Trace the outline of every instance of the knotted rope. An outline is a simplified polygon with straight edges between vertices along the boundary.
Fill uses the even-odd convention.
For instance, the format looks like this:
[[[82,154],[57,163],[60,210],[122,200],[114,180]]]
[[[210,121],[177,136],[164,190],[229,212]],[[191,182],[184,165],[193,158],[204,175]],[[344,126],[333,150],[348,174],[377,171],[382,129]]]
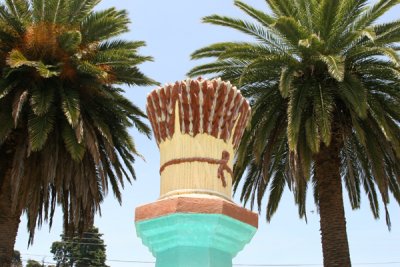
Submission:
[[[192,162],[202,162],[211,164],[215,164],[219,165],[219,167],[217,171],[217,174],[218,178],[222,180],[222,183],[223,187],[226,187],[226,182],[224,174],[224,170],[227,171],[233,178],[233,173],[229,166],[228,167],[228,163],[230,156],[229,152],[223,150],[222,155],[220,160],[210,158],[198,157],[186,158],[174,159],[167,162],[163,164],[160,168],[160,174],[164,171],[166,167],[187,162],[189,163]]]

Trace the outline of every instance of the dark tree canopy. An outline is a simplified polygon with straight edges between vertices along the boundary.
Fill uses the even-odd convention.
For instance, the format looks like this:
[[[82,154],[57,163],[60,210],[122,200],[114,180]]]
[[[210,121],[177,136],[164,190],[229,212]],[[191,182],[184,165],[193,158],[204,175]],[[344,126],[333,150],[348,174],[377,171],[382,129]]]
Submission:
[[[126,11],[113,8],[96,11],[92,10],[101,0],[34,0],[10,0],[0,4],[0,152],[2,159],[0,166],[0,186],[6,179],[10,179],[13,209],[23,209],[29,218],[28,227],[32,235],[37,224],[52,218],[55,206],[61,205],[65,218],[65,226],[82,229],[89,225],[94,213],[98,211],[104,196],[110,188],[117,199],[121,201],[120,187],[136,176],[132,165],[137,154],[133,140],[128,133],[130,126],[149,136],[150,130],[143,122],[144,113],[123,95],[122,85],[147,85],[156,83],[140,72],[137,65],[152,58],[138,54],[137,50],[145,44],[141,41],[127,41],[117,38],[121,34],[127,32],[129,21]]]
[[[108,267],[105,263],[106,259],[106,245],[105,245],[97,228],[94,227],[81,234],[76,233],[75,235],[69,237],[65,235],[61,235],[61,241],[57,241],[52,243],[51,251],[54,255],[53,259],[56,261],[58,267]]]
[[[139,154],[136,150],[134,142],[128,131],[132,127],[149,137],[150,130],[144,122],[145,114],[124,96],[123,85],[134,86],[156,84],[153,80],[145,76],[137,66],[144,62],[151,61],[151,57],[139,55],[138,50],[146,44],[141,41],[129,41],[120,39],[120,35],[128,31],[130,22],[126,11],[113,8],[94,10],[100,0],[6,0],[0,2],[0,190],[0,262],[10,262],[20,217],[23,211],[27,216],[31,244],[36,227],[48,220],[51,226],[56,205],[60,206],[63,210],[65,231],[84,230],[92,225],[94,214],[100,211],[100,205],[109,190],[121,202],[121,188],[136,177],[133,164]]]
[[[293,183],[300,216],[305,216],[305,183],[312,178],[314,162],[313,155],[318,154],[322,145],[329,146],[333,136],[332,125],[336,123],[340,126],[339,133],[344,142],[341,151],[341,171],[353,209],[359,207],[361,187],[366,191],[374,217],[379,217],[378,189],[385,207],[389,200],[389,191],[400,203],[400,139],[400,85],[400,46],[400,21],[379,24],[375,21],[399,1],[380,0],[374,6],[367,6],[367,1],[350,0],[337,2],[332,0],[321,1],[283,1],[267,0],[273,15],[255,9],[240,1],[235,1],[235,5],[255,19],[257,23],[216,15],[205,17],[204,22],[236,29],[255,38],[257,42],[226,42],[214,44],[196,51],[192,54],[192,59],[215,58],[214,62],[199,66],[191,70],[189,75],[217,74],[238,84],[243,94],[250,99],[253,109],[253,116],[250,127],[243,139],[235,169],[236,187],[241,180],[243,172],[248,169],[242,194],[242,200],[260,205],[270,181],[272,185],[267,208],[268,221],[276,210],[284,185]]]
[[[192,54],[193,59],[214,58],[213,62],[204,64],[190,70],[190,76],[213,74],[237,84],[252,104],[252,119],[239,148],[234,170],[236,191],[243,181],[241,199],[261,208],[263,197],[268,196],[266,211],[268,221],[276,211],[284,189],[287,185],[293,192],[301,218],[306,216],[306,193],[309,183],[314,189],[315,202],[320,211],[323,248],[327,266],[350,266],[341,185],[345,185],[353,210],[360,207],[362,188],[366,193],[374,218],[380,218],[380,203],[383,203],[387,225],[391,225],[387,206],[391,196],[400,204],[400,37],[400,20],[380,24],[377,20],[400,1],[396,0],[377,0],[370,5],[368,0],[266,0],[270,12],[258,10],[241,1],[236,0],[235,5],[253,19],[246,20],[217,15],[205,16],[204,22],[235,29],[254,38],[254,42],[221,42],[199,49]],[[336,247],[343,247],[343,253],[337,252]],[[345,263],[336,261],[345,258]]]
[[[33,260],[28,260],[26,266],[27,267],[43,267],[43,265],[37,261]]]

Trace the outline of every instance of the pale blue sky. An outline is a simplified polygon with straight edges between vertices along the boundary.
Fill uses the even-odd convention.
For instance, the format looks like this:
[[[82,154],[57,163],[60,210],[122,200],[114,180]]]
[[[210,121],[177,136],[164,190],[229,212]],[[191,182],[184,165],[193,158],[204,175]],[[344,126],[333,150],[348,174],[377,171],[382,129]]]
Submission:
[[[139,51],[144,55],[152,55],[155,62],[143,64],[141,68],[146,74],[162,83],[184,79],[188,70],[200,62],[191,61],[189,56],[194,50],[211,43],[223,41],[245,41],[247,37],[235,31],[199,22],[203,16],[215,13],[239,17],[246,17],[233,4],[233,0],[171,0],[167,1],[155,0],[104,0],[98,8],[115,6],[119,9],[128,9],[132,21],[131,30],[124,38],[134,40],[145,40],[148,46]],[[148,140],[132,130],[138,149],[146,157],[146,162],[139,159],[135,165],[138,180],[131,185],[127,185],[123,193],[123,203],[121,207],[111,194],[106,199],[102,207],[102,218],[96,217],[95,224],[104,235],[107,250],[108,266],[121,267],[127,266],[142,267],[154,266],[154,264],[119,262],[112,260],[125,261],[143,261],[154,262],[154,259],[147,249],[136,236],[134,224],[134,210],[137,206],[154,201],[159,197],[159,153],[154,140]],[[266,223],[264,213],[259,216],[260,227],[254,238],[233,261],[238,264],[316,264],[322,266],[322,254],[319,229],[319,217],[314,211],[315,207],[310,194],[308,204],[308,224],[298,218],[297,211],[292,194],[286,190],[277,213],[270,224]],[[377,221],[372,217],[366,197],[363,194],[361,210],[351,211],[346,196],[345,200],[347,220],[347,228],[353,265],[362,267],[371,266],[362,263],[399,262],[395,264],[377,264],[372,266],[400,266],[400,210],[393,198],[389,209],[391,213],[393,226],[391,233],[387,230],[384,219]],[[15,248],[20,251],[24,260],[29,258],[42,261],[43,257],[46,262],[53,262],[50,246],[53,241],[58,240],[62,230],[61,211],[57,210],[53,228],[49,231],[47,224],[37,231],[34,245],[27,249],[28,235],[26,229],[26,218],[22,219]],[[146,96],[153,87],[127,88],[127,97],[144,109]],[[400,7],[397,7],[386,15],[385,20],[400,19]],[[247,0],[246,2],[258,8],[266,10],[265,0]]]

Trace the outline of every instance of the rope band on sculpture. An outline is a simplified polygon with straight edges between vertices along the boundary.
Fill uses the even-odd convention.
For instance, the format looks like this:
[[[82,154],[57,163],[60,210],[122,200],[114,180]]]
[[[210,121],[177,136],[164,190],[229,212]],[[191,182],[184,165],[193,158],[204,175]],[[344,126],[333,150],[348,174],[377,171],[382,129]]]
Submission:
[[[217,169],[218,178],[221,179],[223,187],[226,187],[226,182],[223,170],[227,171],[233,178],[233,173],[231,169],[228,165],[228,162],[230,157],[229,152],[223,150],[222,155],[220,160],[210,158],[198,157],[185,158],[175,159],[169,161],[163,164],[160,168],[160,174],[164,171],[166,167],[173,165],[184,163],[197,162],[202,162],[212,164],[218,164],[219,166],[218,171]]]

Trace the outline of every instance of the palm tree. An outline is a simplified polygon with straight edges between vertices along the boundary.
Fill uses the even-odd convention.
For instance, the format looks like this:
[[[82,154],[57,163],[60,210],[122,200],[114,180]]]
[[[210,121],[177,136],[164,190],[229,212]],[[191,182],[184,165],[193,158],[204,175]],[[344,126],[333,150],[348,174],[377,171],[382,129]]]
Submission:
[[[372,6],[367,5],[368,0],[348,0],[344,1],[328,0],[266,0],[272,14],[256,9],[240,1],[235,1],[235,5],[253,18],[253,22],[217,15],[205,17],[204,22],[236,29],[256,39],[256,42],[229,42],[217,43],[195,51],[191,57],[195,59],[214,57],[216,61],[193,68],[188,75],[216,74],[239,85],[243,93],[251,102],[253,114],[250,124],[239,148],[234,171],[235,177],[235,191],[243,181],[241,200],[260,206],[265,195],[269,194],[266,210],[266,215],[268,222],[277,209],[283,191],[286,185],[293,191],[300,217],[306,217],[306,193],[309,182],[313,185],[315,202],[319,210],[324,262],[324,266],[351,266],[343,204],[342,181],[346,187],[353,210],[360,207],[361,186],[368,197],[374,218],[379,218],[378,190],[386,212],[386,222],[390,228],[390,220],[387,208],[391,192],[395,200],[400,203],[400,74],[399,63],[400,20],[377,24],[377,20],[396,4],[399,0],[380,0]],[[248,174],[241,178],[246,169]]]
[[[91,225],[94,214],[100,210],[100,205],[110,186],[116,198],[121,201],[120,187],[136,176],[132,164],[138,155],[133,140],[128,133],[128,128],[132,126],[148,136],[150,131],[142,120],[145,116],[142,111],[123,96],[121,85],[147,85],[156,83],[140,72],[137,65],[152,58],[138,55],[137,49],[144,46],[144,42],[117,39],[118,35],[128,31],[129,20],[126,11],[113,8],[100,11],[92,10],[101,0],[5,0],[0,6],[0,195],[0,266],[9,266],[22,211],[27,214],[31,243],[36,227],[49,220],[51,225],[55,207],[61,205],[64,216],[64,228],[72,232],[76,229],[82,231]]]

